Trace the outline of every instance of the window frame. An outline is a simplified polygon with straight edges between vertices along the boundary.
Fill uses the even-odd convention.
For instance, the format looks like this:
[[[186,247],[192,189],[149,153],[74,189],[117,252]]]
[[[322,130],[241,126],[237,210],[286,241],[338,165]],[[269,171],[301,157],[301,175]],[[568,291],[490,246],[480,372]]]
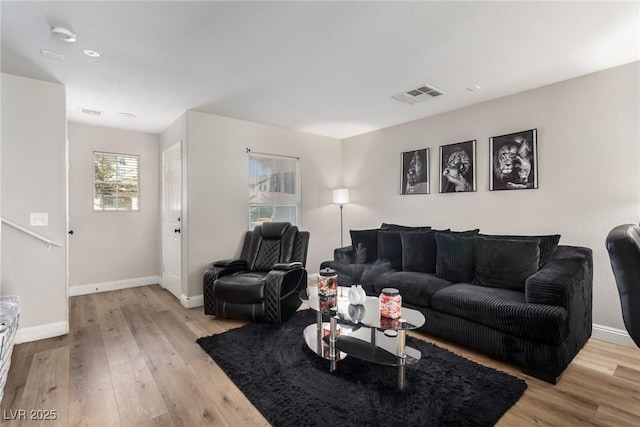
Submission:
[[[141,169],[141,156],[137,154],[113,153],[115,152],[98,151],[96,150],[92,152],[92,212],[141,212],[141,179],[140,175]],[[114,157],[117,163],[121,158],[136,158],[136,170],[137,208],[133,209],[133,201],[130,208],[123,208],[117,205],[116,208],[96,208],[96,183],[114,184],[119,185],[123,180],[107,181],[100,181],[96,180],[96,172],[95,168],[96,160],[96,156],[107,156]],[[100,195],[100,199],[104,199],[104,195]],[[116,191],[116,198],[118,198],[118,192]],[[104,200],[102,204],[104,207]]]

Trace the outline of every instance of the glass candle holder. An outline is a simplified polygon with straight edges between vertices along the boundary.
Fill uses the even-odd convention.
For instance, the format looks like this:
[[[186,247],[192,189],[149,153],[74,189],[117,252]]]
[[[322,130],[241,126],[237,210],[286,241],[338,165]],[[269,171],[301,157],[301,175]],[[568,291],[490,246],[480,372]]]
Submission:
[[[318,278],[318,292],[319,296],[324,297],[329,297],[337,295],[338,285],[337,274],[335,270],[328,268],[320,270]]]
[[[381,317],[392,319],[397,319],[401,317],[402,303],[402,298],[399,293],[398,289],[392,288],[384,288],[381,293],[379,297],[379,305],[380,313]]]

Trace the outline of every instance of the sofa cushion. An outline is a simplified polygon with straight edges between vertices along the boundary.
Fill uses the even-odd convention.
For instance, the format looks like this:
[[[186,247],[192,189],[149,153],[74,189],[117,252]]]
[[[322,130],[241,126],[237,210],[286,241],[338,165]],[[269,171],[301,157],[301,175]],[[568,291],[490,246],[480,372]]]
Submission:
[[[488,237],[495,239],[524,240],[529,240],[538,239],[539,241],[540,255],[539,266],[542,267],[555,252],[559,242],[561,235],[557,234],[549,235],[538,235],[534,236],[518,235],[491,235],[479,234],[479,236]]]
[[[260,303],[264,301],[264,289],[266,277],[269,272],[259,271],[242,271],[233,274],[220,277],[215,281],[214,288],[216,298],[229,303],[250,304]]]
[[[514,335],[549,344],[561,345],[568,334],[568,312],[562,307],[526,303],[524,293],[519,291],[458,283],[444,288],[434,293],[431,299],[431,304],[434,310],[446,313]]]
[[[377,259],[378,251],[378,229],[370,229],[366,230],[351,230],[350,232],[354,254],[359,252],[361,257],[365,259],[367,263],[373,262]]]
[[[376,296],[380,294],[383,288],[392,287],[398,289],[402,298],[403,304],[406,303],[420,307],[430,307],[432,295],[437,291],[453,284],[452,282],[439,278],[432,274],[406,271],[400,271],[398,272],[390,272],[379,276],[376,280],[374,286],[374,292]]]
[[[429,231],[409,232],[401,232],[402,252],[402,271],[409,271],[427,273],[435,273],[436,267],[436,263],[437,247],[435,239],[435,230],[427,230]]]
[[[437,246],[436,265],[436,276],[449,281],[458,282],[471,282],[474,276],[475,264],[473,237],[469,237],[455,233],[449,233],[437,232],[435,237]]]
[[[396,270],[402,270],[402,254],[401,231],[392,231],[380,230],[378,233],[378,252],[377,259],[381,261],[386,261],[390,262],[392,268]]]
[[[539,239],[528,240],[495,239],[487,237],[476,236],[474,240],[475,256],[475,272],[474,283],[479,285],[524,291],[526,279],[539,270]]]

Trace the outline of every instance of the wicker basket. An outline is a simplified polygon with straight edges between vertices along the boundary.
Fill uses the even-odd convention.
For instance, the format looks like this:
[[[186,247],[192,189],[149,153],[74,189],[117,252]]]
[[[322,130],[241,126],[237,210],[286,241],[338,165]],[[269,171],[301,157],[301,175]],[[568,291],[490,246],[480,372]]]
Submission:
[[[4,297],[0,297],[0,402],[3,396],[3,391],[6,381],[11,360],[12,351],[16,333],[20,311],[20,301],[18,296],[8,296]]]

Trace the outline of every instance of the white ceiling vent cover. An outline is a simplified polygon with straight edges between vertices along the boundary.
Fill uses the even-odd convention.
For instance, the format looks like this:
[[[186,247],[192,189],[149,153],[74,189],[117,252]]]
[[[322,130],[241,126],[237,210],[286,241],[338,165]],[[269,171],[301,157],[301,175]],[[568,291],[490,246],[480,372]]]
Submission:
[[[81,107],[77,109],[80,113],[93,116],[100,116],[102,115],[102,111],[88,109],[86,108]]]
[[[426,101],[427,100],[445,94],[444,92],[432,86],[426,84],[411,90],[393,95],[393,98],[406,103],[410,104],[414,104]]]

